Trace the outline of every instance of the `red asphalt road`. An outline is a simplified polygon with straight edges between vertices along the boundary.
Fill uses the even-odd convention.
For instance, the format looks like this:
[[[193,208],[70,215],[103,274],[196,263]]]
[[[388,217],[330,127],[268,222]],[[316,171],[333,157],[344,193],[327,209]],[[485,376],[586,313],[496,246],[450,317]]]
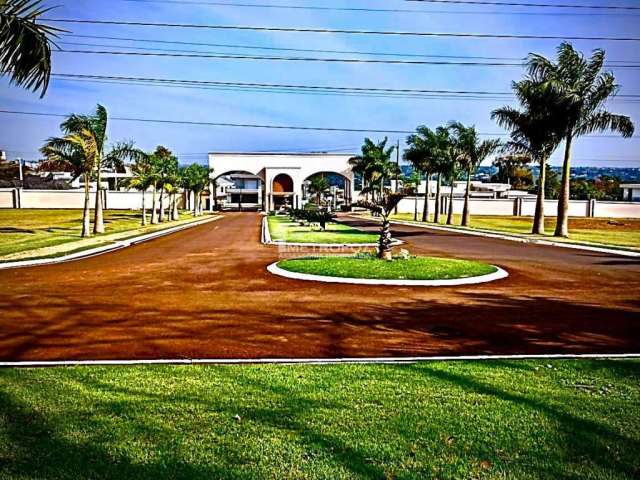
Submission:
[[[591,252],[525,244],[405,226],[394,226],[394,235],[406,241],[412,253],[475,259],[499,265],[509,271],[510,278],[478,286],[426,288],[353,286],[298,281],[272,276],[264,268],[283,255],[278,248],[259,244],[260,216],[248,213],[233,213],[220,220],[108,254],[62,264],[0,271],[0,359],[7,361],[190,358],[282,358],[498,354],[585,353],[640,353],[640,259]],[[375,228],[374,224],[358,220],[344,220],[363,227]]]

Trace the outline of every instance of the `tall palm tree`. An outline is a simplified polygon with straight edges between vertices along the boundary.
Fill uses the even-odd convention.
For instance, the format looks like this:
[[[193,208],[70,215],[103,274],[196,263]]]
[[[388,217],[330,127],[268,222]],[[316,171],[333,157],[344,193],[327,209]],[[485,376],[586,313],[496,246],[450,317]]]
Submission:
[[[439,155],[439,146],[437,133],[425,126],[420,126],[416,129],[416,133],[408,136],[406,141],[409,146],[405,151],[403,155],[404,159],[412,164],[413,168],[424,175],[426,182],[425,198],[423,206],[422,217],[422,221],[425,222],[429,220],[429,208],[430,180],[432,175],[437,169],[437,159]]]
[[[56,169],[69,170],[74,174],[74,179],[82,175],[84,182],[84,199],[81,237],[91,237],[90,220],[90,184],[91,176],[95,169],[99,152],[98,142],[93,132],[88,128],[76,133],[71,133],[61,138],[57,137],[50,137],[40,151],[46,157],[40,167],[47,169]]]
[[[406,176],[402,178],[402,183],[405,190],[405,194],[414,194],[414,211],[413,220],[417,222],[418,216],[418,196],[419,188],[422,182],[422,175],[418,170],[414,168],[410,176]],[[425,203],[427,200],[425,197]]]
[[[513,82],[512,87],[518,99],[522,106],[522,110],[507,106],[494,110],[490,116],[502,127],[510,130],[511,140],[504,145],[503,150],[518,155],[523,155],[538,163],[540,168],[536,205],[532,230],[532,234],[545,234],[544,218],[545,185],[546,179],[546,167],[548,159],[558,146],[562,138],[562,120],[555,114],[554,109],[557,102],[555,94],[530,77],[518,82]]]
[[[478,167],[487,157],[495,152],[500,147],[500,140],[496,139],[486,140],[481,141],[474,126],[466,127],[459,122],[451,122],[450,127],[455,131],[459,143],[460,155],[459,161],[463,170],[465,171],[467,178],[464,201],[463,213],[461,225],[468,226],[470,221],[469,199],[470,195],[471,179]]]
[[[141,225],[143,226],[147,225],[146,198],[146,191],[150,188],[152,181],[152,166],[148,155],[142,154],[131,167],[131,177],[124,179],[122,185],[126,188],[133,188],[140,191],[142,195],[142,201],[141,205],[142,209],[142,216]]]
[[[361,149],[361,155],[353,157],[349,160],[350,165],[355,173],[361,173],[363,180],[363,186],[362,193],[364,193],[366,199],[370,193],[374,201],[377,194],[381,195],[384,187],[385,181],[394,177],[399,170],[396,164],[390,161],[391,156],[395,150],[395,146],[386,147],[389,138],[385,137],[382,141],[375,143],[368,138],[365,138],[364,143]]]
[[[563,137],[565,144],[561,190],[559,202],[555,236],[568,237],[568,213],[570,189],[570,171],[573,142],[577,137],[607,130],[620,133],[625,138],[631,137],[634,132],[634,124],[628,116],[614,114],[605,109],[605,104],[610,98],[614,97],[619,89],[612,72],[603,72],[605,57],[605,50],[595,49],[588,60],[569,43],[563,42],[558,48],[558,55],[556,63],[541,55],[531,54],[527,61],[529,75],[556,96],[555,113],[564,123]]]
[[[308,190],[310,195],[316,195],[316,203],[319,208],[321,205],[323,196],[330,190],[330,186],[328,181],[320,174],[312,177],[308,186]]]
[[[105,107],[98,103],[95,113],[91,115],[70,114],[60,125],[61,130],[66,134],[79,134],[86,130],[91,131],[96,141],[97,153],[95,164],[96,192],[94,214],[94,233],[104,233],[105,229],[104,224],[103,212],[102,181],[101,173],[103,169],[110,167],[114,168],[122,165],[125,159],[134,159],[141,153],[134,147],[133,142],[120,142],[105,152],[107,139],[108,114]]]
[[[198,216],[202,214],[202,205],[201,194],[209,184],[211,175],[213,170],[198,164],[191,164],[183,170],[184,181],[183,185],[188,191],[193,193],[193,197],[194,199],[192,207],[194,216]]]
[[[174,168],[176,168],[177,163],[177,159],[168,148],[159,145],[154,152],[154,156],[156,163],[158,178],[157,177],[156,187],[159,191],[159,207],[158,222],[162,223],[165,219],[164,197],[166,183],[169,175]]]
[[[39,23],[38,18],[52,9],[42,7],[42,0],[0,0],[0,75],[7,74],[15,85],[35,91],[41,90],[41,98],[45,95],[49,83],[51,71],[51,44],[55,45],[52,39],[64,30]]]

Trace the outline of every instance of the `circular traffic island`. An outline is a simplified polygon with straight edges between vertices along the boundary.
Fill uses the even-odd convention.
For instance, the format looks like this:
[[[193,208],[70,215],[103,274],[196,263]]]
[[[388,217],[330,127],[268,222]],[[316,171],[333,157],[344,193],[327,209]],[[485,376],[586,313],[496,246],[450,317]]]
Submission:
[[[268,271],[276,275],[293,279],[334,283],[343,283],[369,285],[424,286],[451,286],[484,283],[505,278],[509,274],[499,267],[476,261],[432,257],[412,256],[404,258],[394,257],[391,261],[379,259],[371,254],[359,254],[354,256],[312,256],[282,260],[268,266]]]

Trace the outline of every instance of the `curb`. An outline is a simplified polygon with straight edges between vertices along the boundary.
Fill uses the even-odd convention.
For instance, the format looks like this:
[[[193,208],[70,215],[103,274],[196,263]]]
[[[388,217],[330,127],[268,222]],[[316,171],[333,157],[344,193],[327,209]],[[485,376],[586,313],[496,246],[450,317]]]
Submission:
[[[455,286],[470,285],[491,282],[509,277],[509,273],[497,266],[492,266],[498,270],[490,274],[466,278],[433,280],[411,280],[389,279],[366,279],[343,277],[337,277],[308,274],[293,272],[279,268],[276,262],[268,266],[266,270],[275,275],[291,279],[332,283],[363,285],[407,286],[424,287],[434,287]]]
[[[555,242],[550,240],[532,239],[512,235],[496,233],[480,230],[471,230],[460,228],[454,228],[437,225],[424,225],[416,223],[398,220],[392,220],[391,223],[419,228],[436,230],[463,234],[488,238],[492,238],[521,243],[556,247],[563,248],[596,252],[636,258],[640,258],[640,252],[631,251],[631,250],[618,249],[563,242]],[[349,217],[362,220],[364,217],[353,216]],[[365,220],[378,221],[374,219],[365,218]]]
[[[268,226],[268,220],[266,216],[262,219],[262,243],[266,245],[301,247],[333,248],[345,248],[349,247],[358,248],[373,248],[379,245],[376,243],[348,243],[344,244],[334,243],[307,243],[287,242],[280,240],[272,240]],[[393,239],[391,245],[397,246],[405,243],[397,239]]]
[[[322,365],[345,364],[410,364],[424,362],[448,361],[452,362],[461,361],[529,360],[613,359],[633,359],[640,358],[640,353],[629,353],[627,354],[526,354],[504,355],[468,355],[393,357],[373,357],[351,358],[347,357],[329,358],[279,358],[231,359],[220,358],[204,359],[188,359],[183,358],[175,359],[107,360],[71,360],[49,361],[8,361],[0,362],[0,368],[66,367],[79,366],[114,366],[137,365],[249,365],[270,364],[293,365]]]
[[[216,216],[212,218],[208,218],[146,234],[133,237],[129,239],[116,241],[112,244],[97,247],[54,258],[48,258],[0,263],[0,270],[16,268],[21,268],[61,263],[87,258],[118,250],[190,228],[212,222],[222,218],[222,216]]]

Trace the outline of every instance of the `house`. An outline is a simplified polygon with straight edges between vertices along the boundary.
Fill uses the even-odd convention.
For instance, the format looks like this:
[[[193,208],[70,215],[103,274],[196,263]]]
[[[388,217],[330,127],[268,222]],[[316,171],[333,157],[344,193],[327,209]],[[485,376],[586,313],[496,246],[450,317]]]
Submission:
[[[620,188],[621,188],[623,192],[623,196],[622,200],[631,202],[640,201],[640,184],[620,184]]]
[[[209,166],[213,171],[210,190],[217,192],[208,206],[212,210],[216,205],[223,209],[252,209],[268,211],[277,210],[285,206],[301,208],[312,199],[308,188],[310,181],[314,176],[321,175],[329,181],[330,189],[324,197],[335,208],[339,208],[343,205],[350,205],[355,197],[353,172],[349,163],[352,154],[311,153],[258,153],[236,152],[211,152],[209,156]]]

